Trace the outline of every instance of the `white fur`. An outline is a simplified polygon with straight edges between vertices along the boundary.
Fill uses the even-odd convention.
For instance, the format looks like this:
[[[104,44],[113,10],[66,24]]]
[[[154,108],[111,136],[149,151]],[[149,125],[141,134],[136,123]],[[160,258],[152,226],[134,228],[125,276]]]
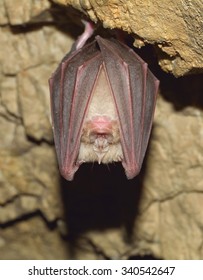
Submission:
[[[95,85],[94,91],[90,103],[82,132],[81,141],[78,158],[78,162],[95,162],[110,163],[114,161],[122,161],[123,157],[122,147],[120,141],[120,134],[119,130],[118,119],[114,102],[108,80],[103,66],[100,71],[98,79]],[[104,149],[99,152],[96,146],[96,142],[92,141],[90,138],[92,132],[89,123],[94,120],[95,116],[104,116],[108,117],[111,121],[112,125],[112,130],[109,134],[111,137],[107,135],[107,139],[110,138],[107,148]]]

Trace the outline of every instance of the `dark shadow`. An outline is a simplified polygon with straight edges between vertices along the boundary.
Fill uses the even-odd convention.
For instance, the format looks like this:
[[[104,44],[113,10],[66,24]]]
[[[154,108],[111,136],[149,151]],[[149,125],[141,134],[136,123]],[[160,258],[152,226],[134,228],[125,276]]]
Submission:
[[[51,8],[44,11],[36,16],[33,17],[28,21],[22,24],[9,25],[10,29],[13,34],[28,33],[41,29],[44,26],[53,26],[61,32],[74,39],[76,39],[82,32],[84,28],[83,24],[81,21],[82,17],[84,19],[86,18],[84,14],[75,9],[71,7],[61,6],[54,3],[52,3]]]
[[[72,39],[77,39],[78,36],[83,32],[84,28],[84,26],[81,20],[84,19],[88,20],[83,13],[69,6],[68,7],[62,6],[52,3],[52,6],[50,10],[49,9],[55,27],[61,32],[68,35],[68,36],[74,38]]]
[[[125,241],[130,243],[133,233],[133,229],[141,194],[143,170],[141,174],[132,180],[127,180],[122,167],[121,164],[112,164],[108,166],[95,164],[83,164],[76,174],[73,182],[67,182],[63,178],[61,182],[62,190],[62,195],[65,209],[68,232],[67,240],[69,241],[70,249],[74,257],[74,246],[76,246],[77,238],[82,236],[86,231],[93,230],[100,231],[111,228],[124,228],[125,234]]]
[[[180,111],[184,110],[188,106],[196,108],[201,109],[203,108],[203,74],[194,75],[181,77],[180,78],[176,78],[171,75],[164,73],[163,73],[161,77],[160,91],[164,98],[169,102],[173,104],[175,110]]]

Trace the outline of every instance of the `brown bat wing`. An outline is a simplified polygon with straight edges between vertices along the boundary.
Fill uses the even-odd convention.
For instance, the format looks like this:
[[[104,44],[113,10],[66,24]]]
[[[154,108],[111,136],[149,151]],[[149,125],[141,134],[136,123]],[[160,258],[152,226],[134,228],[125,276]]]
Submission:
[[[101,63],[101,56],[96,46],[95,42],[91,43],[65,57],[49,81],[51,98],[52,123],[53,127],[56,150],[60,171],[64,178],[68,180],[72,180],[75,173],[79,166],[76,165],[77,154],[79,149],[81,133],[88,102],[90,98],[99,69]]]
[[[66,55],[55,72],[49,80],[51,99],[52,122],[57,156],[62,176],[68,180],[72,180],[74,175],[80,164],[78,157],[81,141],[82,130],[89,106],[93,95],[94,87],[97,83],[101,68],[105,70],[112,97],[119,123],[120,138],[123,156],[122,164],[129,179],[134,177],[139,173],[147,147],[152,124],[158,86],[159,82],[149,70],[146,63],[128,47],[116,40],[112,39],[104,39],[98,36],[95,41],[82,47],[80,50],[73,50],[70,54]]]
[[[134,51],[118,41],[113,39],[107,40],[97,36],[96,39],[100,47],[103,59],[105,64],[115,103],[120,125],[120,133],[124,159],[122,163],[126,173],[126,175],[129,179],[134,177],[139,173],[146,150],[151,129],[159,82],[147,67],[147,65]]]

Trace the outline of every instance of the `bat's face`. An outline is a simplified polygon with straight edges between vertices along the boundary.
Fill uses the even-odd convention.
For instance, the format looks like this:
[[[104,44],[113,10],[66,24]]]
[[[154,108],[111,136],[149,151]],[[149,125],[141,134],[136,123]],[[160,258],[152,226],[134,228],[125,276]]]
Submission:
[[[149,70],[146,63],[129,48],[118,41],[113,39],[103,39],[97,36],[95,41],[87,45],[66,55],[57,69],[50,79],[51,105],[53,127],[56,150],[61,174],[68,180],[72,180],[81,163],[88,162],[109,163],[115,161],[121,161],[128,179],[135,177],[140,171],[147,146],[151,129],[155,105],[158,86],[159,82]]]
[[[108,163],[119,161],[122,161],[123,155],[120,139],[119,122],[118,115],[116,111],[115,103],[113,97],[104,64],[102,64],[99,71],[93,90],[83,125],[78,158],[78,162],[89,162]]]

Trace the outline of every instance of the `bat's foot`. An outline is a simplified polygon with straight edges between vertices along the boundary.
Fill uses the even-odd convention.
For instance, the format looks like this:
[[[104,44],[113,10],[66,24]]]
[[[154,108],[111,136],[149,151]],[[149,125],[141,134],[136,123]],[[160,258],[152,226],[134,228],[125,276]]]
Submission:
[[[91,37],[94,31],[94,28],[93,23],[83,20],[82,21],[83,23],[85,28],[84,31],[78,38],[75,45],[76,50],[77,50],[83,47],[88,39]]]

